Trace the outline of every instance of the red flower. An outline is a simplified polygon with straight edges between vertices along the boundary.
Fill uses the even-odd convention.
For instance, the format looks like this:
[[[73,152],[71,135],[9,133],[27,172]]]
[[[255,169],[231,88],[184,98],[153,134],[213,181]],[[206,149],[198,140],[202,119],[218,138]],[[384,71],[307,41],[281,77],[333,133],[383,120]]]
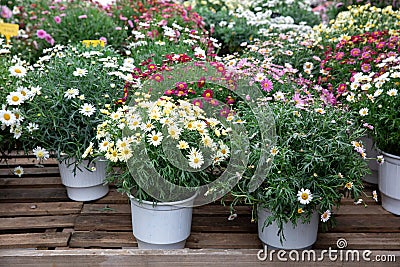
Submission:
[[[235,101],[233,97],[229,95],[226,99],[226,103],[229,104],[233,104]]]
[[[176,83],[176,88],[179,90],[186,90],[188,86],[187,83],[183,82],[180,82]]]
[[[201,108],[203,107],[203,104],[201,100],[200,99],[196,99],[193,101],[193,105],[197,106]]]
[[[164,77],[162,75],[158,74],[154,74],[152,77],[152,79],[158,82],[162,82],[164,79]]]
[[[156,71],[157,70],[157,66],[154,64],[150,64],[147,66],[148,70],[152,71]]]
[[[213,96],[213,91],[209,89],[208,89],[204,91],[202,95],[204,98],[212,98]]]
[[[342,83],[342,84],[339,85],[337,89],[338,94],[341,94],[345,92],[347,88],[347,85]]]
[[[206,81],[205,77],[201,77],[198,81],[197,84],[198,88],[202,88],[205,84],[205,80]]]

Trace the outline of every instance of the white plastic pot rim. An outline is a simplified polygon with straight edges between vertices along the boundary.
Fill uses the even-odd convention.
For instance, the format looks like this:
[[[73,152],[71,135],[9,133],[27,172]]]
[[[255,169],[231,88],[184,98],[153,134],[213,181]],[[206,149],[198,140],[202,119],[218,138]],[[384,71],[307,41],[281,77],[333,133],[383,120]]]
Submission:
[[[185,206],[179,206],[182,204],[188,202],[194,201],[198,194],[196,193],[191,197],[183,200],[171,202],[159,202],[145,201],[147,200],[140,201],[136,198],[130,194],[129,195],[130,200],[137,203],[141,204],[142,203],[147,205],[162,206],[175,206],[185,208]]]

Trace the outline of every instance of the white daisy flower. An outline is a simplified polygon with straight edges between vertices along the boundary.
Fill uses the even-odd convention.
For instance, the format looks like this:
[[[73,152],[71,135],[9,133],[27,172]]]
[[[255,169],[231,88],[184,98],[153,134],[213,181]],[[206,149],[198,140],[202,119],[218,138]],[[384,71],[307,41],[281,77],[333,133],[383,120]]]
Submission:
[[[130,142],[127,138],[125,138],[117,140],[116,146],[119,152],[120,151],[121,151],[127,148],[129,148]]]
[[[110,148],[105,155],[106,159],[110,160],[112,162],[117,162],[119,158],[118,157],[118,151],[116,149],[112,148]]]
[[[378,195],[375,189],[374,191],[373,189],[372,193],[372,197],[377,203],[378,201]]]
[[[313,67],[313,63],[309,62],[305,62],[303,65],[303,69],[304,71],[309,70],[311,71],[312,70],[314,66]]]
[[[93,153],[93,142],[90,142],[89,146],[87,147],[82,156],[82,158],[86,158],[88,155]]]
[[[157,132],[153,131],[151,133],[147,135],[148,139],[148,142],[152,144],[152,145],[158,147],[156,146],[160,145],[162,140],[163,140],[163,136],[161,132]]]
[[[142,124],[141,127],[142,130],[146,132],[150,132],[154,127],[154,125],[150,122],[152,121],[147,121],[147,122]]]
[[[27,127],[28,132],[31,133],[34,131],[39,129],[39,125],[35,123],[29,123]]]
[[[182,130],[179,128],[175,126],[173,126],[168,128],[168,133],[170,137],[177,140],[178,138],[179,140],[180,135]]]
[[[254,81],[261,82],[265,79],[265,75],[262,73],[257,73],[254,79],[256,80]]]
[[[34,95],[41,95],[41,87],[39,86],[35,87],[31,87],[30,90],[31,94]]]
[[[368,115],[368,110],[369,112],[368,108],[362,108],[362,110],[361,108],[359,112],[360,116],[364,116]]]
[[[346,96],[346,100],[349,102],[355,102],[355,97],[354,93],[351,93]]]
[[[192,148],[189,155],[188,156],[189,166],[196,169],[201,167],[204,162],[204,160],[203,156],[201,152],[194,148]]]
[[[18,176],[19,177],[21,177],[24,173],[24,171],[23,167],[19,166],[18,166],[14,168],[14,174]]]
[[[377,89],[374,93],[374,95],[372,96],[376,97],[380,96],[383,92],[383,90],[381,89]]]
[[[220,144],[220,148],[218,152],[220,152],[223,157],[226,158],[229,156],[230,152],[230,150],[228,146],[224,144]]]
[[[34,155],[36,156],[37,160],[47,160],[49,157],[49,152],[45,149],[38,146],[34,149],[33,150]]]
[[[386,93],[390,96],[396,96],[398,91],[396,90],[398,89],[391,89]]]
[[[16,118],[15,114],[10,111],[6,110],[0,110],[0,122],[5,125],[8,126],[12,125],[16,122]]]
[[[122,161],[126,161],[133,156],[132,150],[128,147],[123,148],[125,149],[120,150],[118,156],[119,154],[119,159]]]
[[[9,71],[11,75],[12,76],[16,77],[21,78],[25,76],[27,72],[26,68],[21,65],[14,65],[9,68]]]
[[[64,93],[64,97],[68,99],[75,98],[79,95],[79,90],[74,88],[69,88],[71,89],[66,89],[68,90]]]
[[[182,150],[184,149],[188,149],[189,147],[188,143],[186,141],[180,140],[176,146],[178,148]]]
[[[279,151],[276,147],[272,147],[270,150],[271,155],[275,156],[276,155],[277,155]]]
[[[325,114],[325,110],[322,108],[316,108],[315,111],[316,112],[320,114]]]
[[[101,152],[105,152],[110,148],[108,147],[113,147],[109,145],[111,144],[110,141],[107,139],[104,140],[99,143],[99,149]]]
[[[285,98],[284,93],[283,93],[279,91],[277,92],[273,95],[273,96],[276,101],[280,100],[284,100]]]
[[[331,215],[331,214],[330,210],[326,210],[321,216],[321,220],[322,222],[326,222],[330,219]]]
[[[19,92],[11,92],[7,97],[6,99],[8,104],[11,105],[19,105],[24,102],[24,96]]]
[[[92,104],[84,103],[79,110],[79,112],[85,116],[88,116],[89,117],[95,113],[96,109]]]
[[[21,86],[17,88],[17,92],[21,93],[23,97],[23,101],[31,97],[32,96],[32,92],[27,88],[23,86]]]
[[[84,77],[89,72],[85,69],[77,68],[76,69],[73,73],[74,76]]]
[[[207,147],[212,148],[214,144],[214,143],[210,136],[206,135],[202,136],[202,142],[205,147]]]
[[[313,198],[313,197],[309,189],[305,189],[305,191],[302,187],[301,189],[297,194],[298,198],[298,202],[299,200],[301,204],[309,204]]]

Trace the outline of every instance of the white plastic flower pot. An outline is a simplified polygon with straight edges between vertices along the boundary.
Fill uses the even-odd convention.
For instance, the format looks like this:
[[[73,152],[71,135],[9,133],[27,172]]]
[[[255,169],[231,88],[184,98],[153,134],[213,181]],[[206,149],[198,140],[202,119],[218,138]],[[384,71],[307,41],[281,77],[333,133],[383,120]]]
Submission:
[[[85,166],[87,166],[88,161],[83,161],[81,165],[76,168],[76,172],[74,175],[73,169],[73,165],[69,164],[74,162],[72,159],[59,162],[59,169],[62,183],[66,188],[68,197],[73,200],[78,201],[90,201],[102,198],[104,196],[109,192],[109,185],[104,185],[104,181],[106,176],[106,166],[107,162],[102,160],[97,161],[88,167],[96,167],[95,171],[86,170]]]
[[[183,201],[158,203],[154,206],[152,202],[147,201],[143,201],[140,203],[134,197],[130,196],[131,203],[133,234],[137,240],[139,249],[181,249],[185,247],[186,240],[189,236],[191,231],[192,215],[192,205],[196,196],[196,195]]]
[[[271,214],[268,210],[260,208],[258,210],[258,235],[261,241],[270,249],[310,249],[317,239],[319,219],[319,216],[317,211],[314,212],[309,223],[302,223],[300,220],[295,227],[291,222],[289,222],[283,225],[283,232],[285,239],[282,239],[282,244],[278,233],[279,229],[276,223],[274,221],[270,226],[263,227],[265,221]]]
[[[397,215],[400,215],[400,156],[397,156],[383,152],[384,162],[379,168],[379,188],[381,196],[382,206],[385,210]]]
[[[379,170],[379,166],[376,160],[368,160],[368,166],[371,172],[371,174],[369,174],[365,175],[362,179],[367,182],[371,184],[378,184],[378,179],[379,175],[378,172]],[[368,158],[375,158],[378,156],[378,152],[374,145],[373,140],[371,137],[362,137],[361,140],[363,143],[366,150],[365,152],[366,152]]]

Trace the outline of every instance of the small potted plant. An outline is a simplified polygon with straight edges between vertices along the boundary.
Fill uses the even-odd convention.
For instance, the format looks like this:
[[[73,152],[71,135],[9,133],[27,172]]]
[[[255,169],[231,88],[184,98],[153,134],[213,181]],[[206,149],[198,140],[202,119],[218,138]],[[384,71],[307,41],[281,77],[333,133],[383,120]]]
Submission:
[[[190,234],[192,207],[215,199],[216,195],[223,196],[222,190],[238,180],[235,169],[227,168],[227,164],[231,160],[231,153],[235,153],[234,160],[238,153],[243,154],[243,148],[228,139],[231,132],[238,132],[237,128],[241,126],[243,122],[236,119],[235,115],[230,113],[230,108],[225,103],[222,109],[218,100],[213,97],[212,85],[207,89],[205,77],[208,71],[190,72],[206,63],[197,63],[172,66],[169,70],[152,74],[139,90],[129,95],[127,102],[115,112],[105,108],[101,111],[108,116],[97,127],[97,139],[93,147],[93,155],[99,155],[111,161],[108,181],[114,183],[120,191],[125,193],[131,198],[133,233],[138,242],[139,248],[150,249],[170,249],[183,248],[186,240]],[[222,179],[216,180],[216,174],[228,169]],[[206,69],[214,69],[209,63]],[[196,98],[197,93],[201,98]]]
[[[333,208],[339,205],[343,195],[357,199],[362,191],[363,185],[361,178],[366,171],[365,152],[359,140],[365,130],[354,123],[351,113],[335,106],[330,94],[318,86],[314,86],[312,81],[313,65],[310,58],[304,57],[304,64],[295,63],[302,66],[303,70],[294,68],[290,60],[278,64],[274,62],[283,58],[273,59],[272,53],[291,55],[291,36],[286,35],[276,42],[268,41],[257,41],[249,46],[247,50],[241,58],[227,58],[227,64],[231,63],[232,68],[236,67],[236,72],[247,77],[263,91],[264,98],[256,100],[259,105],[269,105],[275,117],[276,143],[269,147],[271,167],[262,184],[255,190],[251,190],[248,183],[253,174],[251,168],[233,191],[234,200],[232,204],[233,208],[239,201],[253,206],[254,220],[258,216],[259,237],[266,245],[277,248],[298,249],[310,247],[316,241],[319,221],[323,221],[325,227],[335,223],[331,218],[334,213]],[[254,127],[252,143],[253,165],[257,164],[257,150],[261,131]],[[257,125],[253,118],[254,114],[248,110],[243,110],[242,114],[248,125]],[[302,44],[307,47],[307,42],[298,42]]]
[[[47,54],[42,57],[34,64],[34,68],[25,77],[23,86],[26,96],[20,104],[23,108],[20,115],[25,119],[21,124],[22,134],[20,138],[25,150],[33,150],[38,159],[42,160],[52,156],[58,159],[59,163],[62,182],[66,185],[68,195],[72,200],[87,201],[100,198],[108,193],[108,185],[103,185],[105,172],[105,161],[97,158],[92,158],[86,150],[92,140],[96,135],[96,126],[100,119],[100,108],[107,104],[113,107],[123,90],[118,86],[126,77],[123,70],[123,59],[110,48],[106,48],[80,45],[74,46],[70,45],[64,46],[56,45],[55,47],[47,50]],[[77,174],[83,175],[78,179]]]
[[[387,210],[395,214],[400,214],[400,187],[399,178],[400,160],[399,156],[400,132],[399,134],[400,122],[399,118],[400,102],[399,93],[397,87],[400,78],[398,54],[399,44],[398,31],[383,31],[369,32],[340,40],[336,47],[323,62],[322,66],[326,75],[321,78],[333,81],[338,80],[343,81],[335,88],[328,83],[324,83],[335,91],[336,97],[342,104],[347,106],[358,122],[366,127],[376,146],[382,155],[374,158],[380,163],[378,183],[382,198],[382,206]],[[343,71],[347,70],[347,75],[341,75]],[[372,158],[375,156],[368,155]]]

